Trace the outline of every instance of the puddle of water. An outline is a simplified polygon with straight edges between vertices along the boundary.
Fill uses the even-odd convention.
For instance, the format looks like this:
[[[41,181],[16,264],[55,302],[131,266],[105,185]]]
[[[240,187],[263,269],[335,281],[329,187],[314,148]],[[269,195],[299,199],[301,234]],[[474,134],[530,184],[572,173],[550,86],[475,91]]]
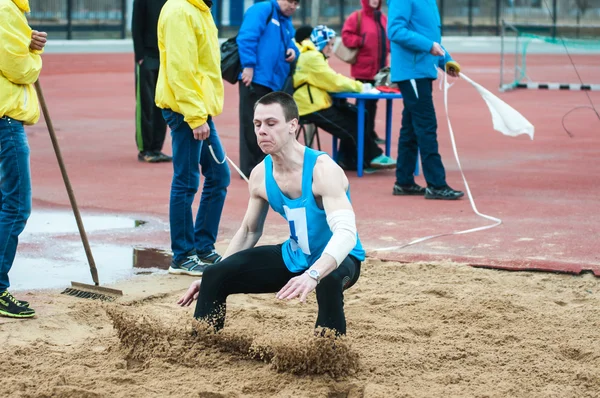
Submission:
[[[57,211],[47,210],[34,210],[26,226],[19,239],[22,244],[32,243],[38,249],[35,254],[30,251],[18,251],[14,264],[9,274],[12,290],[47,289],[56,289],[70,286],[71,281],[93,284],[86,255],[79,237],[79,232],[74,213],[70,209]],[[123,279],[130,278],[137,274],[164,273],[170,265],[171,255],[169,251],[147,248],[135,248],[124,245],[94,243],[90,242],[92,252],[98,272],[101,285],[107,285]],[[148,222],[118,215],[82,215],[83,224],[86,232],[110,231],[121,230],[128,233]],[[78,239],[71,241],[55,241],[55,235],[72,235]]]
[[[80,242],[73,243],[67,242],[60,245],[65,248],[61,251],[62,258],[58,259],[24,257],[18,254],[14,264],[9,274],[11,285],[11,290],[60,289],[70,286],[71,281],[93,284],[86,256]],[[101,286],[113,283],[119,280],[130,278],[138,274],[165,274],[170,264],[171,256],[169,252],[158,249],[146,248],[136,248],[113,245],[92,245],[91,250],[98,272]]]
[[[35,234],[56,234],[79,233],[75,217],[72,211],[48,211],[44,210],[38,211],[34,210],[32,213],[20,238],[25,238]],[[128,217],[109,215],[82,215],[82,222],[86,232],[127,228],[134,228],[145,224],[145,221],[137,220]]]

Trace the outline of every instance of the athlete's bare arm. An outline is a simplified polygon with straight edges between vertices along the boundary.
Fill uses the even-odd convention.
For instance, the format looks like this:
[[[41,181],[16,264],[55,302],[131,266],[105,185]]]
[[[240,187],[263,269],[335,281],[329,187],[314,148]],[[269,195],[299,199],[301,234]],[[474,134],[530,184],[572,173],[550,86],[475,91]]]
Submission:
[[[240,251],[254,247],[262,235],[265,220],[268,213],[269,205],[266,199],[265,174],[264,162],[262,162],[254,168],[250,176],[249,183],[250,198],[245,216],[240,227],[232,239],[223,257],[225,258]]]

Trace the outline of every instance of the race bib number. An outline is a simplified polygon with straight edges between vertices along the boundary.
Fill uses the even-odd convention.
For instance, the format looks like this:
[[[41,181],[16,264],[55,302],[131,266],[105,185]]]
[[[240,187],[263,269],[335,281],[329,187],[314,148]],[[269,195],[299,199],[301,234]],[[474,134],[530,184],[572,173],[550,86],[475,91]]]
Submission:
[[[304,207],[291,209],[285,205],[283,206],[290,229],[290,237],[292,248],[294,251],[300,248],[304,254],[309,255],[311,254],[309,246],[307,225],[306,210]]]

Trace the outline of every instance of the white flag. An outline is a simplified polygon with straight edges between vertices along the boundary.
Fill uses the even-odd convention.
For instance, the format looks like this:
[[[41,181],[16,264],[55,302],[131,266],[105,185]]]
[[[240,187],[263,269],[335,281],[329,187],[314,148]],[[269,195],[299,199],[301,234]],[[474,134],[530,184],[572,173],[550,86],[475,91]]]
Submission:
[[[460,76],[465,80],[475,87],[487,104],[492,116],[493,124],[494,129],[508,136],[516,136],[522,134],[528,134],[533,141],[534,127],[529,121],[513,108],[501,100],[479,84],[473,81],[461,72]]]

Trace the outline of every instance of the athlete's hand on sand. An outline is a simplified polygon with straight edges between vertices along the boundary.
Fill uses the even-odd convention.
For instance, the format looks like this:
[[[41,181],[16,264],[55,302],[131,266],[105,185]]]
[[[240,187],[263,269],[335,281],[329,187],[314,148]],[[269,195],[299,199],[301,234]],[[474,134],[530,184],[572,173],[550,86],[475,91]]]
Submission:
[[[198,281],[194,281],[186,292],[177,302],[180,306],[189,306],[193,301],[197,299],[201,282],[201,280],[196,280]]]
[[[307,295],[317,287],[317,281],[312,278],[305,273],[289,280],[287,284],[277,293],[276,298],[281,299],[285,299],[290,300],[299,297],[301,302],[305,302]]]

